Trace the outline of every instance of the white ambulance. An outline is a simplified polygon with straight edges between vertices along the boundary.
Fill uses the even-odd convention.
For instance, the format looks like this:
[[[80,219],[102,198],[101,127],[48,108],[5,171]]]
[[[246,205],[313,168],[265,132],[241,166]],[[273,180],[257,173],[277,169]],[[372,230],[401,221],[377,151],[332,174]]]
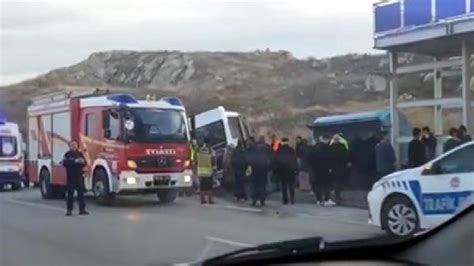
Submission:
[[[14,123],[8,122],[0,115],[0,189],[3,189],[7,185],[11,185],[12,190],[20,190],[24,177],[23,168],[24,170],[23,144],[22,137],[18,125]]]
[[[474,195],[474,140],[460,146],[419,167],[396,172],[386,176],[375,183],[368,195],[369,213],[369,223],[379,227],[391,234],[397,236],[409,236],[420,230],[432,228],[452,217],[467,198]]]

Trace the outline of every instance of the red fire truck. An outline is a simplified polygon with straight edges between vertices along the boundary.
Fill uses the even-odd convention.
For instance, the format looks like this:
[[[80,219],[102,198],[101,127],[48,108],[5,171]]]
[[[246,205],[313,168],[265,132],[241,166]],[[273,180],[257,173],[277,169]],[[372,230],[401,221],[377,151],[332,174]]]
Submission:
[[[28,108],[28,145],[27,171],[31,181],[39,184],[42,197],[46,199],[65,197],[66,173],[61,163],[70,141],[77,141],[87,161],[85,172],[85,191],[92,191],[94,195],[101,203],[110,204],[117,194],[156,193],[161,202],[172,202],[176,196],[177,189],[191,187],[190,140],[189,128],[184,107],[178,98],[171,97],[163,98],[158,101],[143,101],[126,94],[112,94],[99,90],[85,93],[52,94],[35,99]]]

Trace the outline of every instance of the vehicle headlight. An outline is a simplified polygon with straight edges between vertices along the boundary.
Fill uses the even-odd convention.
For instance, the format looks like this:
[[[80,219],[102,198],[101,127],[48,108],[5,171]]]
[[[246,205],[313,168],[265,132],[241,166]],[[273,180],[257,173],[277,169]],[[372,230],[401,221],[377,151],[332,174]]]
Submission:
[[[127,177],[125,180],[128,185],[132,185],[137,183],[137,181],[135,177]]]
[[[193,180],[191,180],[191,176],[187,175],[185,175],[184,177],[184,181],[185,183],[189,183]]]
[[[137,167],[137,165],[135,161],[133,160],[128,160],[127,162],[127,166],[131,169],[136,169]]]
[[[183,166],[183,167],[187,169],[190,168],[191,164],[191,161],[189,160],[185,160]]]

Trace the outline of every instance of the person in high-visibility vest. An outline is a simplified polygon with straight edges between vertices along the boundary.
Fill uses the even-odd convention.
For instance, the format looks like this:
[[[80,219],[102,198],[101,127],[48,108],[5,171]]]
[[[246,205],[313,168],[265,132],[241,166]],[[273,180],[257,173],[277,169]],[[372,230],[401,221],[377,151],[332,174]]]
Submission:
[[[197,172],[197,153],[199,149],[199,147],[195,138],[193,138],[191,142],[190,153],[190,157],[192,173],[193,189],[196,191],[200,190],[199,189],[199,182]]]
[[[215,152],[209,144],[209,141],[206,137],[203,144],[199,149],[196,155],[197,161],[197,175],[199,176],[200,190],[200,194],[201,204],[210,203],[208,204],[213,204],[213,191],[212,193],[213,185],[213,175],[215,168]],[[207,201],[205,200],[207,195]]]

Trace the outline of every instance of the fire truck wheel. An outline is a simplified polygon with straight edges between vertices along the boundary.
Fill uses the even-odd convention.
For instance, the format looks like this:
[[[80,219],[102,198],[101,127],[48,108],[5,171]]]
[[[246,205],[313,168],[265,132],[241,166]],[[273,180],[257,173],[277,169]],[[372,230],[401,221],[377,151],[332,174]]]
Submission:
[[[50,174],[48,170],[44,168],[44,169],[41,170],[40,175],[39,181],[40,187],[40,191],[43,199],[52,199],[53,197],[53,193],[52,188],[50,182]]]
[[[161,203],[169,203],[173,202],[176,198],[177,194],[177,190],[175,189],[165,189],[157,192],[157,195]]]
[[[99,168],[98,169],[94,171],[93,186],[93,193],[99,204],[104,205],[112,205],[113,203],[114,198],[114,194],[110,193],[109,188],[109,184],[107,174],[103,169]]]

